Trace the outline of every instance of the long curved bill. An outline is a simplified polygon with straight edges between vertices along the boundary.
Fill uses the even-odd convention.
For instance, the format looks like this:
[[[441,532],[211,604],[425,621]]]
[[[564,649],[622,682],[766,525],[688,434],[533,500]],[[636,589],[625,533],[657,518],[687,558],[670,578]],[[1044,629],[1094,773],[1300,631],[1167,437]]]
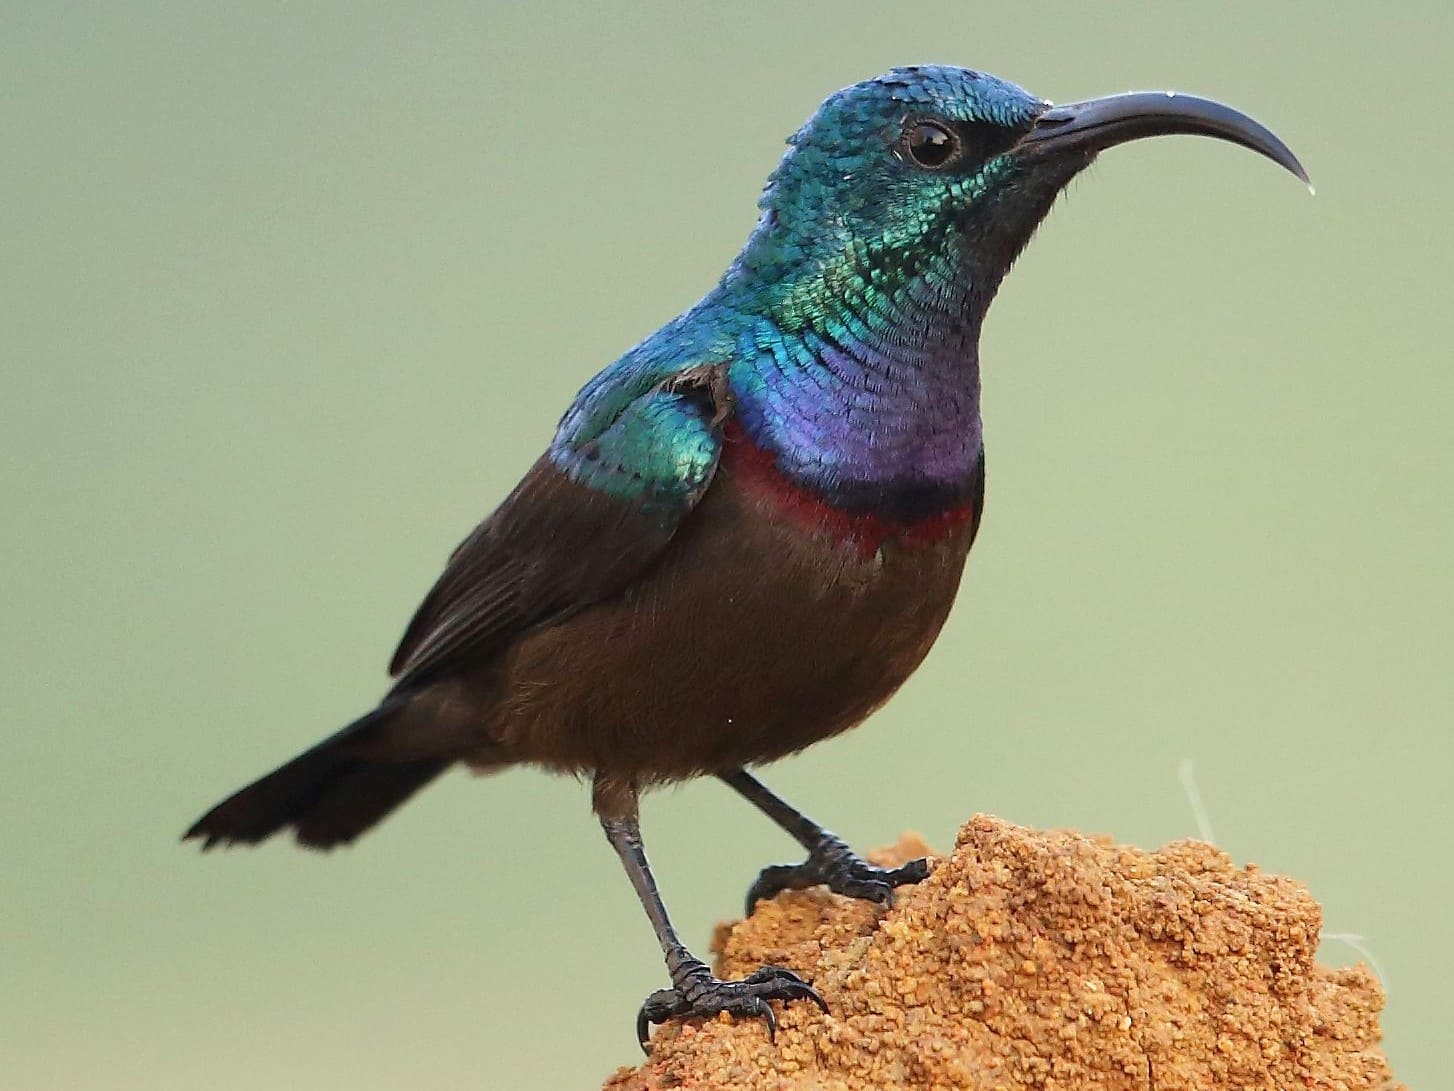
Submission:
[[[1311,191],[1312,183],[1298,159],[1279,137],[1251,117],[1224,104],[1204,98],[1172,92],[1153,91],[1125,93],[1051,107],[1039,116],[1032,129],[1018,145],[1026,152],[1083,151],[1097,152],[1125,142],[1148,137],[1177,134],[1203,135],[1235,143],[1263,155],[1298,177]]]

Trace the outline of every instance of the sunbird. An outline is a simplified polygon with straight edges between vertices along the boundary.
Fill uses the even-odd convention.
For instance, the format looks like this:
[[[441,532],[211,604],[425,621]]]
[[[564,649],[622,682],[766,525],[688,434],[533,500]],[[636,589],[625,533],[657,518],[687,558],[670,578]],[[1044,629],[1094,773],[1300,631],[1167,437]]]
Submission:
[[[947,618],[983,514],[985,476],[978,347],[982,322],[1004,276],[1062,190],[1106,148],[1145,137],[1199,133],[1258,151],[1307,183],[1308,175],[1282,140],[1247,115],[1210,100],[1166,91],[1122,94],[1056,106],[994,76],[956,67],[912,65],[834,92],[793,136],[761,195],[759,220],[740,253],[701,301],[636,345],[586,383],[564,414],[548,447],[506,499],[460,544],[412,619],[389,666],[394,683],[375,709],[216,805],[185,833],[204,844],[260,842],[289,827],[303,846],[324,849],[351,842],[457,762],[483,774],[520,764],[592,779],[592,807],[643,905],[663,952],[671,985],[649,995],[636,1017],[644,1049],[653,1023],[725,1012],[776,1023],[769,1000],[825,1002],[791,969],[767,966],[741,980],[720,980],[673,929],[644,851],[637,811],[641,791],[688,778],[715,775],[780,826],[806,850],[803,862],[766,867],[749,890],[748,907],[780,891],[822,884],[839,894],[889,905],[895,888],[926,877],[926,861],[882,869],[777,796],[747,771],[858,725],[898,689],[925,657]]]

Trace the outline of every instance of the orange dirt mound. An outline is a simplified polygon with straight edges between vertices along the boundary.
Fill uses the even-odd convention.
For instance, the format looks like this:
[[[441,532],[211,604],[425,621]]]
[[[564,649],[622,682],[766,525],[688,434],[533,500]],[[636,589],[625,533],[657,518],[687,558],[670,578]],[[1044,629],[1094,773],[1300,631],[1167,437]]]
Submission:
[[[819,890],[784,893],[714,937],[719,973],[737,978],[766,963],[791,967],[813,983],[831,1007],[827,1017],[809,1002],[779,1006],[777,1043],[769,1043],[761,1021],[714,1020],[660,1028],[646,1064],[614,1074],[606,1091],[727,1088],[784,1091],[949,1091],[1178,1091],[1399,1089],[1378,1046],[1382,990],[1364,967],[1333,971],[1314,962],[1321,910],[1295,881],[1236,866],[1212,845],[1182,840],[1151,853],[1070,832],[1040,832],[979,815],[962,828],[954,851],[917,887],[900,889],[896,906],[887,912]],[[895,864],[928,851],[919,839],[908,835],[876,861]]]

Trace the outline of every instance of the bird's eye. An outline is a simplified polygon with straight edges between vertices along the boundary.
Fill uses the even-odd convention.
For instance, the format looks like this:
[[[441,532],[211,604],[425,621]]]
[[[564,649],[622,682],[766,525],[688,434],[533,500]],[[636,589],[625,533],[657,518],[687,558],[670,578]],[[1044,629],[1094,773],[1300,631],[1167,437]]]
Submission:
[[[957,161],[963,152],[963,141],[955,131],[942,123],[931,121],[915,121],[908,126],[903,137],[903,148],[908,157],[918,166],[932,170],[944,169]]]

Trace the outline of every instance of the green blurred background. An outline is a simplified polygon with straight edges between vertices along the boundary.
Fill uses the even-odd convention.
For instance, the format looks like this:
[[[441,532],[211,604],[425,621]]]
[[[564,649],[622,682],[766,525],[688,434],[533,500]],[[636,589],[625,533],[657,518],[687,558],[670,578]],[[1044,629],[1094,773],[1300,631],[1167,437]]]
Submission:
[[[591,373],[709,288],[752,224],[756,193],[789,134],[828,91],[897,64],[933,60],[984,67],[1056,100],[1163,85],[1226,98],[1287,137],[1318,181],[1317,199],[1262,159],[1208,140],[1163,140],[1115,150],[1073,188],[1007,282],[984,335],[990,505],[958,609],[924,669],[867,728],[772,769],[768,781],[862,846],[917,828],[942,847],[974,810],[1154,845],[1196,832],[1176,766],[1192,757],[1219,842],[1237,858],[1300,877],[1324,904],[1328,930],[1363,933],[1391,983],[1385,1043],[1402,1078],[1432,1088],[1447,1072],[1454,622],[1451,618],[1449,176],[1454,169],[1447,5],[764,5],[6,4],[0,5],[0,276],[3,280],[3,733],[0,737],[0,1085],[4,1088],[587,1088],[637,1055],[630,1024],[640,998],[664,982],[653,938],[575,783],[521,771],[482,782],[455,773],[354,849],[319,858],[282,843],[203,858],[176,838],[200,810],[370,705],[403,622],[456,541],[499,500],[542,447],[567,399]],[[791,858],[791,844],[717,785],[702,782],[648,800],[645,831],[671,908],[699,948],[762,863]],[[1327,962],[1358,957],[1328,941]]]

